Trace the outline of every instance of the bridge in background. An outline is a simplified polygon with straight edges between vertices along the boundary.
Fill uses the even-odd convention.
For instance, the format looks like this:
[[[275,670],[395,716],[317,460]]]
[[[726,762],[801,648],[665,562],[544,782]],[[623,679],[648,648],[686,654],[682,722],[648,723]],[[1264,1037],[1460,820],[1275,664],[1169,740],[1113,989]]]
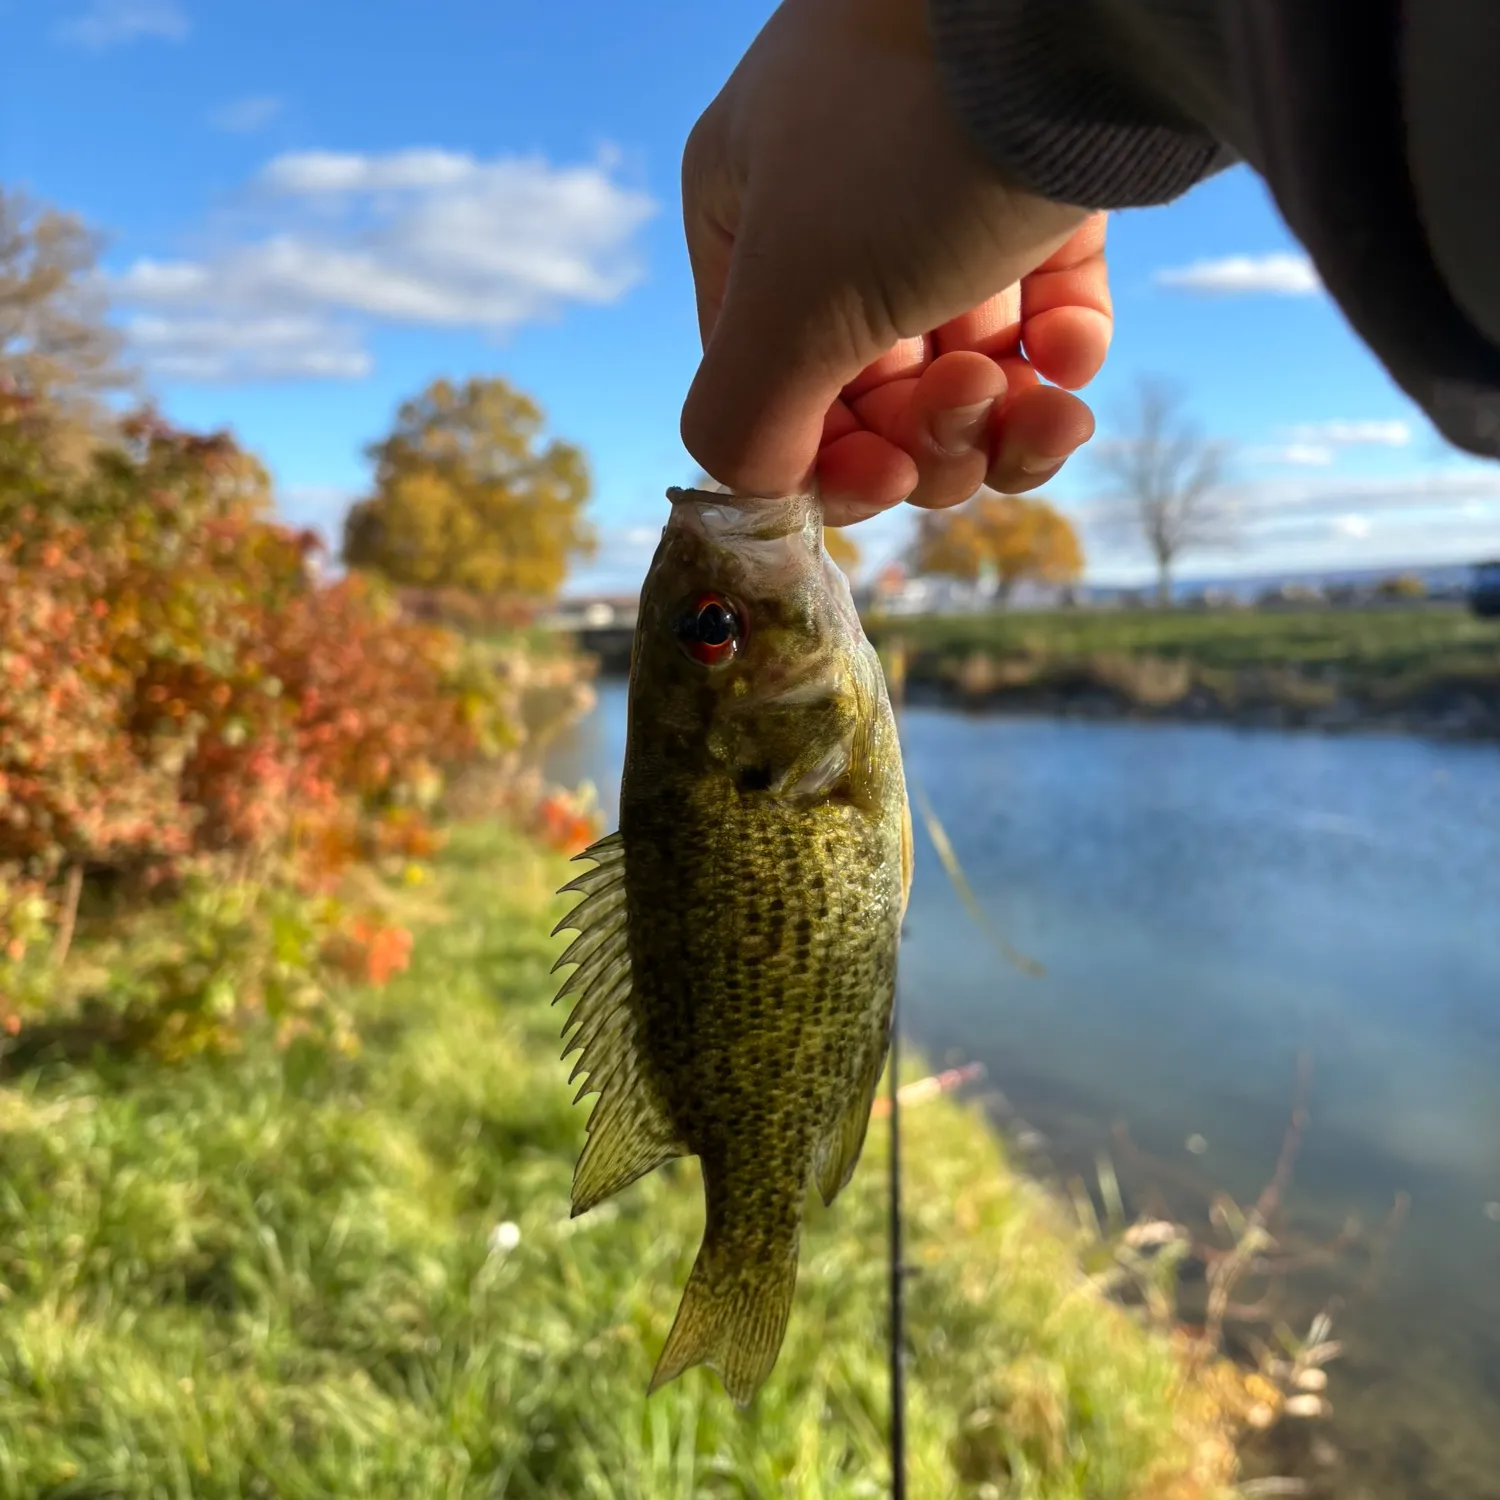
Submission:
[[[613,674],[627,671],[639,602],[635,597],[601,596],[561,600],[555,610],[536,621],[540,628],[573,635],[582,650],[598,658],[602,672]]]

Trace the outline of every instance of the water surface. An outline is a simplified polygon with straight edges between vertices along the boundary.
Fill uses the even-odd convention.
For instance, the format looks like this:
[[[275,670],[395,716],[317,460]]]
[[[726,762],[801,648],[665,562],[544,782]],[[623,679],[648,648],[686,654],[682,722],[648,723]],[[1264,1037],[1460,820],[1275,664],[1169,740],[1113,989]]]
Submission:
[[[1252,1201],[1270,1174],[1286,1126],[1298,1054],[1314,1059],[1311,1120],[1287,1205],[1292,1226],[1311,1239],[1332,1237],[1349,1213],[1375,1225],[1403,1192],[1412,1206],[1372,1290],[1360,1286],[1355,1264],[1296,1276],[1280,1296],[1288,1313],[1304,1319],[1330,1295],[1342,1298],[1336,1328],[1349,1352],[1330,1372],[1334,1422],[1284,1431],[1273,1461],[1323,1476],[1319,1488],[1340,1496],[1500,1498],[1500,1035],[1500,749],[1389,737],[1332,737],[1188,726],[1113,725],[910,710],[902,723],[909,781],[931,799],[996,930],[1046,969],[1030,978],[1007,965],[959,905],[917,821],[917,870],[902,961],[902,1030],[931,1057],[981,1060],[1007,1101],[1001,1124],[1030,1127],[1047,1142],[1039,1166],[1064,1173],[1088,1164],[1120,1125],[1161,1165],[1122,1173],[1139,1198],[1154,1183],[1176,1213],[1204,1207],[1196,1184]],[[594,779],[613,819],[624,743],[624,685],[604,684],[596,712],[555,749],[552,771],[562,780]]]

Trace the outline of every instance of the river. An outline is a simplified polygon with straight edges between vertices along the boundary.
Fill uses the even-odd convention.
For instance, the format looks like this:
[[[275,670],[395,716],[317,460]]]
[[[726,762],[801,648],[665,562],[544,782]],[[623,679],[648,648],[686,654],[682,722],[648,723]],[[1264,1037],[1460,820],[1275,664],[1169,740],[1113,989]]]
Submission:
[[[1349,1214],[1377,1226],[1403,1193],[1411,1206],[1370,1283],[1362,1251],[1288,1278],[1279,1305],[1303,1323],[1332,1296],[1345,1356],[1330,1368],[1331,1421],[1285,1425],[1254,1468],[1290,1468],[1313,1479],[1316,1493],[1387,1500],[1500,1500],[1500,986],[1500,750],[1395,737],[1339,737],[1202,727],[974,717],[910,709],[902,724],[909,783],[930,799],[997,934],[1045,969],[1033,977],[1002,961],[991,938],[964,912],[917,818],[917,868],[902,959],[902,1032],[931,1059],[984,1063],[997,1120],[1028,1164],[1048,1175],[1085,1170],[1108,1149],[1136,1205],[1154,1188],[1176,1216],[1203,1216],[1209,1190],[1226,1191],[1247,1207],[1269,1178],[1289,1119],[1299,1054],[1312,1058],[1310,1118],[1287,1200],[1287,1225],[1307,1243],[1332,1240]],[[551,773],[563,781],[594,780],[613,819],[625,736],[624,685],[603,683],[597,709],[552,750]],[[1150,1161],[1119,1144],[1120,1125]]]

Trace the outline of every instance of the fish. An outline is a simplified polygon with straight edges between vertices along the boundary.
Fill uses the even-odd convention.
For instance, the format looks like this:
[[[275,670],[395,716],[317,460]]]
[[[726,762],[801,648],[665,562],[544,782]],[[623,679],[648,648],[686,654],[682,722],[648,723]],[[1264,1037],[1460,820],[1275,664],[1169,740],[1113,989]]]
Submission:
[[[571,1081],[587,1074],[576,1101],[597,1092],[571,1188],[574,1218],[672,1159],[698,1157],[706,1209],[702,1242],[647,1392],[652,1394],[697,1364],[711,1368],[739,1408],[748,1406],[777,1363],[793,1303],[804,1209],[813,1184],[829,1206],[853,1177],[890,1043],[898,948],[913,866],[912,828],[898,733],[879,659],[863,632],[846,577],[827,553],[816,495],[750,501],[722,491],[671,489],[669,516],[643,586],[632,650],[619,827],[576,857],[594,866],[562,888],[582,898],[558,928],[578,933],[555,967],[574,966],[557,997],[576,996],[563,1057],[579,1053]]]

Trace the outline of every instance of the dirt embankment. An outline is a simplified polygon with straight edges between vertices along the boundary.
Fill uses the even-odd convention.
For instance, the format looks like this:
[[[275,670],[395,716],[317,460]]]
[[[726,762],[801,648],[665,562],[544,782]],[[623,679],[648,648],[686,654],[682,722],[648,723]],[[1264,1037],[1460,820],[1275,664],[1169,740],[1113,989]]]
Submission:
[[[961,654],[920,648],[906,656],[905,675],[907,701],[982,711],[1048,713],[1081,717],[1185,720],[1332,731],[1382,729],[1454,737],[1500,740],[1500,673],[1432,667],[1378,681],[1342,671],[1335,665],[1213,667],[1178,658],[1106,652],[1064,658],[1042,653],[998,654],[976,649]]]

